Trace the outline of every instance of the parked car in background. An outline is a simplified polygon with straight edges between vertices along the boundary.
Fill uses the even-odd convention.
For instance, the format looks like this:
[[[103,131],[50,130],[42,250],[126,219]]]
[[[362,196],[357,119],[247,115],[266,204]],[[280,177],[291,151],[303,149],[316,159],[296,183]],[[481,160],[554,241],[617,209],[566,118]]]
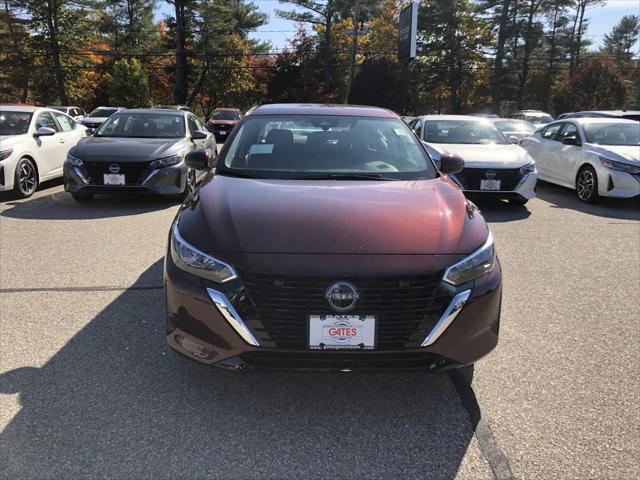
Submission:
[[[0,105],[0,191],[13,191],[18,197],[30,197],[41,182],[62,176],[64,163],[67,153],[85,134],[85,127],[79,124],[71,117],[59,110],[29,106]]]
[[[532,134],[537,130],[534,124],[524,120],[496,118],[491,120],[495,127],[502,132],[509,141],[516,144],[523,138]]]
[[[79,107],[75,106],[50,106],[46,108],[58,110],[70,116],[75,120],[79,122],[85,118],[86,114],[84,110]]]
[[[232,370],[266,367],[305,370],[410,369],[441,370],[475,362],[496,347],[500,322],[501,272],[488,226],[477,209],[446,175],[460,170],[464,162],[458,157],[443,155],[439,172],[419,142],[399,116],[385,109],[369,107],[301,105],[264,105],[243,118],[223,148],[214,174],[207,178],[192,201],[184,204],[173,221],[164,266],[167,318],[166,339],[172,348],[196,361]]]
[[[619,118],[640,121],[640,111],[614,110],[608,111],[587,111],[564,113],[559,116],[558,119],[581,118]]]
[[[158,109],[178,110],[181,111],[190,111],[188,106],[184,105],[156,105],[151,108]]]
[[[122,110],[113,115],[91,136],[84,138],[69,152],[64,167],[65,189],[78,201],[89,200],[97,193],[151,193],[186,196],[193,191],[202,174],[188,167],[184,160],[185,154],[193,150],[203,149],[211,167],[216,153],[216,146],[212,134],[208,132],[193,113],[182,111],[147,109]]]
[[[640,195],[640,123],[632,120],[590,117],[592,118],[576,118],[554,122],[533,135],[522,140],[521,144],[536,162],[540,179],[576,190],[579,200],[590,203],[596,202],[601,196],[629,198]]]
[[[212,114],[206,125],[207,129],[214,134],[217,142],[222,144],[226,140],[235,126],[241,118],[241,113],[239,109],[231,108],[216,108]]]
[[[508,200],[511,204],[524,205],[530,199],[535,197],[535,187],[537,179],[535,163],[525,150],[518,145],[514,145],[493,125],[492,120],[471,116],[451,115],[420,116],[409,125],[421,140],[425,142],[429,153],[437,160],[442,154],[449,153],[461,156],[465,162],[464,170],[451,176],[468,195],[487,196]]]
[[[408,124],[416,118],[415,116],[411,116],[405,115],[407,116],[402,116],[401,119],[407,124]]]
[[[500,118],[497,114],[484,112],[479,112],[477,113],[471,113],[470,116],[472,116],[484,118],[495,119]]]
[[[554,118],[549,114],[545,112],[537,110],[520,110],[522,111],[517,111],[510,115],[510,118],[524,120],[534,124],[537,128],[541,128],[550,123],[554,121]]]
[[[82,120],[82,124],[89,129],[95,130],[100,126],[112,115],[120,111],[124,110],[124,107],[116,107],[102,106],[95,109],[87,116]]]

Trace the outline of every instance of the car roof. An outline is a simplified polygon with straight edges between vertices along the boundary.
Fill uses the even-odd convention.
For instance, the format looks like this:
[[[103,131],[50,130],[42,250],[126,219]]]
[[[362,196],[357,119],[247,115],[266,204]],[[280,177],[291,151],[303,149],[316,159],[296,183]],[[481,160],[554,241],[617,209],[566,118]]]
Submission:
[[[123,109],[120,113],[126,113],[130,112],[135,113],[145,113],[165,115],[183,115],[190,112],[182,110],[166,109],[145,108],[145,109],[139,108],[141,109]]]
[[[237,108],[222,107],[220,108],[215,108],[214,112],[215,111],[239,111],[239,109]]]
[[[43,108],[41,107],[32,106],[28,105],[8,104],[0,104],[0,110],[6,110],[24,112],[30,112],[30,113],[34,112],[40,108]]]
[[[469,115],[426,115],[418,117],[424,121],[449,120],[462,120],[480,122],[484,121],[488,122],[495,119],[488,118],[484,117]]]
[[[559,121],[572,121],[576,122],[580,124],[601,123],[605,123],[609,124],[613,123],[626,124],[631,124],[638,125],[638,122],[634,120],[622,118],[612,117],[580,117],[576,118],[572,118],[562,119]]]
[[[347,116],[389,118],[399,119],[398,115],[387,109],[378,107],[347,105],[321,104],[295,104],[268,104],[259,106],[247,113],[246,116],[275,115],[318,115]]]

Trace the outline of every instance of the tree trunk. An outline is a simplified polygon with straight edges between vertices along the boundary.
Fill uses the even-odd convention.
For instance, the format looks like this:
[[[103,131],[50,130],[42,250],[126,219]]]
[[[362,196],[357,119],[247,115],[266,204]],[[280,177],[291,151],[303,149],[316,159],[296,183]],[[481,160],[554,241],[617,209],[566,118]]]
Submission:
[[[577,41],[575,47],[575,65],[579,64],[581,45],[583,30],[584,15],[588,1],[586,0],[582,0],[580,7],[580,15],[578,25],[577,37]]]
[[[325,96],[329,95],[331,91],[331,87],[333,72],[333,55],[331,41],[332,20],[333,12],[327,11],[324,36],[324,50],[323,54],[324,64],[324,92]]]
[[[62,105],[68,105],[69,103],[66,92],[65,83],[60,60],[59,45],[57,34],[57,15],[55,7],[55,0],[47,0],[47,22],[49,33],[49,46],[54,66],[56,82],[58,90],[58,96]]]
[[[175,28],[176,42],[176,56],[174,98],[174,102],[179,105],[185,103],[186,99],[186,70],[185,66],[186,62],[184,47],[184,7],[183,0],[174,0],[175,10],[176,30]]]
[[[501,101],[502,85],[503,67],[502,63],[504,58],[504,48],[507,37],[507,28],[506,28],[508,19],[510,0],[503,0],[502,5],[502,9],[498,26],[499,30],[498,37],[498,41],[495,59],[494,74],[492,84],[492,109],[495,114],[500,115],[501,111],[500,103]]]
[[[532,46],[532,29],[534,16],[540,3],[536,4],[536,0],[531,0],[529,6],[526,29],[525,28],[526,33],[524,37],[524,47],[523,52],[522,69],[519,80],[519,86],[517,96],[517,109],[523,109],[523,96],[526,83],[528,79],[529,71],[529,62]]]
[[[580,2],[577,7],[573,25],[570,38],[570,50],[569,54],[570,58],[570,75],[573,73],[575,65],[575,39],[580,7]]]
[[[550,37],[549,62],[547,76],[547,82],[545,90],[545,95],[544,102],[545,110],[549,108],[550,95],[554,77],[554,72],[553,72],[555,60],[557,25],[558,17],[560,9],[559,5],[556,2],[552,23],[552,29]]]
[[[460,104],[459,93],[460,73],[457,60],[458,58],[456,33],[458,25],[457,8],[457,0],[453,0],[449,12],[449,22],[450,27],[447,31],[446,36],[446,42],[449,59],[448,61],[449,79],[450,103],[451,113],[455,114],[460,113]]]

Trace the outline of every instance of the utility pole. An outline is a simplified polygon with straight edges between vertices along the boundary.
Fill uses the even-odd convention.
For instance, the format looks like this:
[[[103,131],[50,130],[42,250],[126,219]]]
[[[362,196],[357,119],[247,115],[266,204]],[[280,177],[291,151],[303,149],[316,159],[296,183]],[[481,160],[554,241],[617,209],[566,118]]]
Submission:
[[[349,97],[350,97],[354,73],[357,49],[357,41],[359,30],[359,26],[360,0],[355,0],[355,4],[354,21],[352,37],[351,59],[349,69],[348,83],[347,90],[344,102],[345,104],[349,102]]]

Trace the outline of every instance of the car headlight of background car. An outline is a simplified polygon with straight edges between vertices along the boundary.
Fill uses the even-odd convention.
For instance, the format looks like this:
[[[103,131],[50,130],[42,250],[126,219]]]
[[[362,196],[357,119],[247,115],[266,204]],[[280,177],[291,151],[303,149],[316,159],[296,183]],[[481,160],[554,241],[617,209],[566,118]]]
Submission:
[[[443,280],[448,283],[456,286],[468,282],[485,274],[491,271],[495,264],[496,257],[492,234],[490,232],[484,245],[462,260],[448,268],[445,272]]]
[[[535,162],[531,162],[531,163],[525,165],[520,168],[520,173],[523,175],[535,172],[536,168],[535,166]]]
[[[176,266],[181,269],[192,274],[212,280],[218,283],[224,283],[235,279],[237,275],[233,267],[222,261],[208,255],[196,248],[181,237],[178,228],[177,221],[172,228],[171,241],[171,252],[172,258]]]
[[[156,160],[151,163],[152,168],[162,168],[175,165],[181,162],[184,157],[184,153],[179,155],[175,155],[168,157]]]
[[[81,166],[83,165],[83,161],[80,159],[70,154],[67,154],[67,161],[70,165],[75,166]]]
[[[640,174],[640,167],[620,162],[608,159],[603,157],[598,157],[602,165],[610,169],[615,170],[621,171],[633,174]]]

